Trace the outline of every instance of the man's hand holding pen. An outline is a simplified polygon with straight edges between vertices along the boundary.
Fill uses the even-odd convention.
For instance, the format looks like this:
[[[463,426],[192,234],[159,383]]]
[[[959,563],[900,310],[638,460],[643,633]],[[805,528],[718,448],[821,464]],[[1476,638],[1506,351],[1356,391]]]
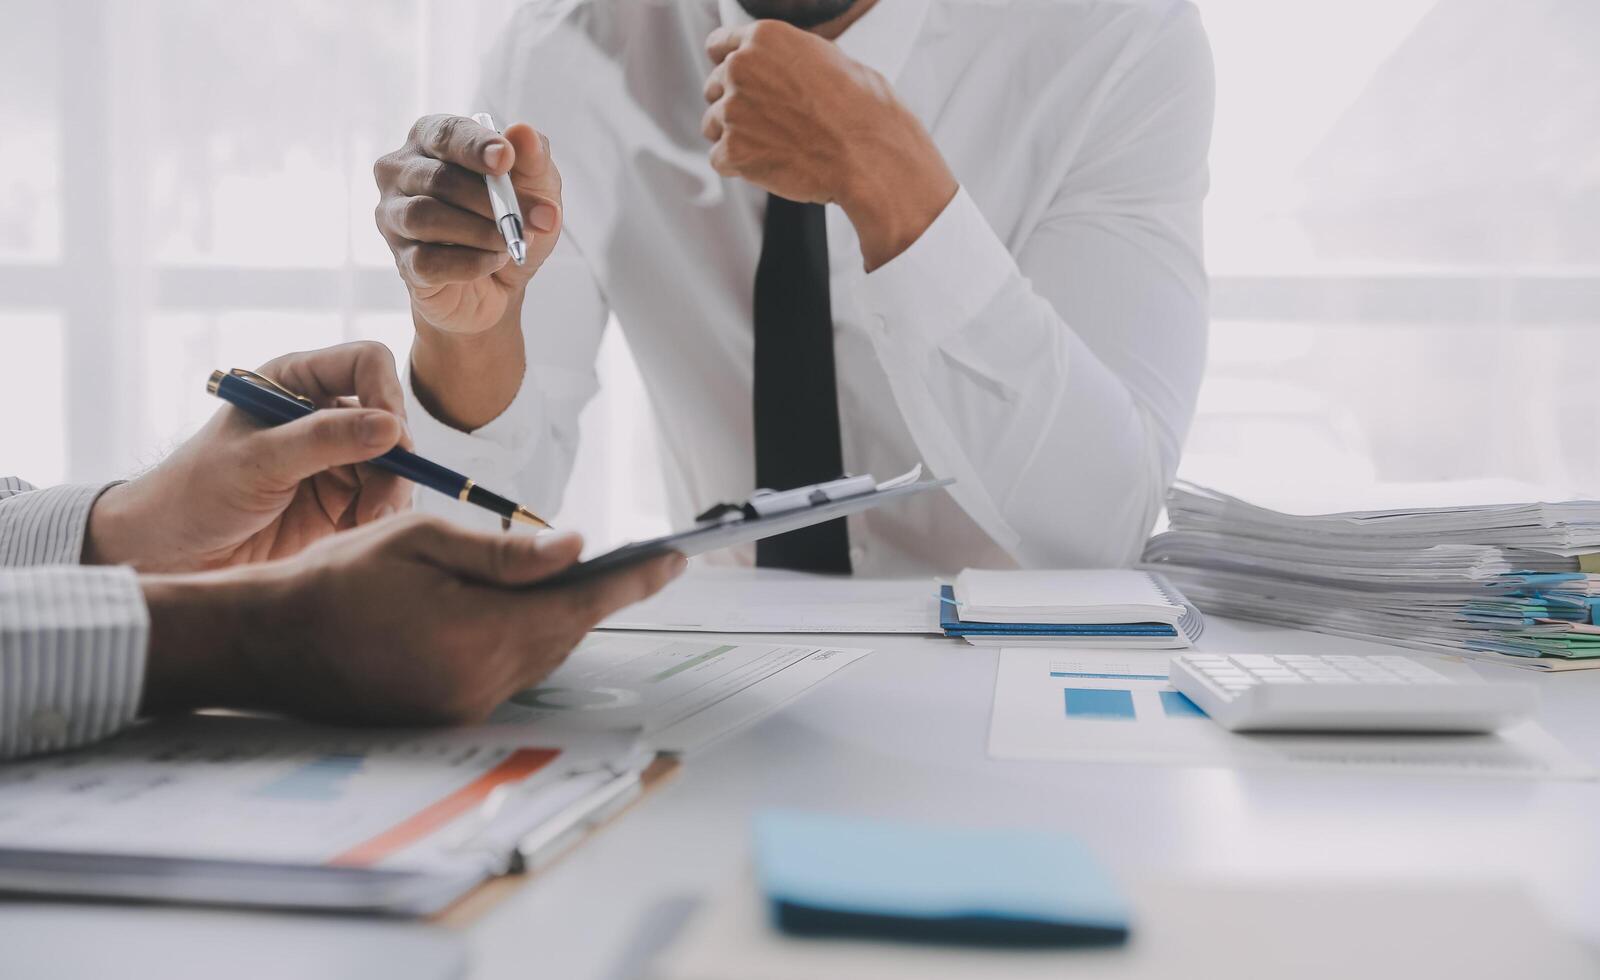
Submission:
[[[416,394],[435,416],[466,431],[477,428],[499,414],[522,379],[525,361],[519,320],[525,287],[557,244],[561,226],[562,181],[545,138],[526,124],[511,125],[502,135],[464,116],[434,115],[417,120],[403,147],[378,159],[373,170],[381,194],[375,217],[410,294],[417,337],[412,353]],[[508,175],[521,207],[526,253],[524,264],[513,263],[494,213],[483,175]]]
[[[438,519],[394,514],[408,508],[414,485],[364,462],[408,442],[394,360],[382,344],[360,343],[279,358],[260,368],[260,375],[329,409],[269,427],[228,406],[157,468],[101,494],[91,513],[81,555],[85,564],[125,564],[137,569],[150,618],[142,704],[147,713],[215,706],[274,710],[327,720],[398,724],[478,720],[511,694],[552,672],[588,630],[619,607],[649,596],[682,570],[684,559],[674,554],[578,585],[531,591],[527,588],[575,563],[582,545],[575,535],[532,536],[471,533]]]
[[[319,412],[287,425],[267,428],[233,408],[216,413],[200,431],[149,472],[105,492],[92,512],[85,561],[130,565],[142,571],[191,571],[286,557],[335,532],[409,509],[414,486],[394,475],[361,464],[409,441],[404,424],[404,402],[392,354],[376,342],[359,342],[319,351],[286,355],[263,365],[260,373],[336,411]]]

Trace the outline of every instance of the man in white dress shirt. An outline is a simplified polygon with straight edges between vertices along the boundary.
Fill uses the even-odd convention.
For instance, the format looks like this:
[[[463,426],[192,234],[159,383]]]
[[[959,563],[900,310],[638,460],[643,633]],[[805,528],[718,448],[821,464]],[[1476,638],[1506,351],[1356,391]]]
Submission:
[[[573,536],[535,538],[473,532],[417,515],[384,519],[409,505],[410,487],[390,474],[351,464],[383,454],[404,438],[400,387],[388,349],[366,343],[282,357],[260,372],[331,407],[338,399],[355,398],[361,407],[325,411],[277,428],[262,428],[229,406],[157,468],[129,482],[36,489],[16,478],[0,477],[0,758],[68,748],[104,737],[146,715],[204,707],[257,708],[343,722],[419,723],[478,720],[515,691],[548,675],[591,627],[608,613],[655,591],[682,567],[682,557],[668,558],[582,586],[542,591],[526,588],[575,561],[581,543]]]
[[[759,564],[880,575],[951,572],[964,566],[1108,566],[1135,560],[1176,468],[1201,378],[1207,321],[1200,227],[1213,99],[1210,54],[1194,7],[1177,0],[684,0],[526,3],[486,62],[477,106],[508,127],[501,137],[459,116],[428,116],[374,169],[383,195],[376,216],[412,296],[416,334],[406,387],[418,444],[459,467],[505,483],[535,508],[557,509],[577,446],[579,411],[596,391],[594,359],[608,313],[615,313],[638,363],[658,423],[674,522],[761,485],[780,487],[851,473],[898,474],[918,461],[959,482],[950,491],[867,512],[796,550],[744,553]],[[511,264],[489,212],[480,172],[508,172],[520,196],[530,254],[526,266]]]

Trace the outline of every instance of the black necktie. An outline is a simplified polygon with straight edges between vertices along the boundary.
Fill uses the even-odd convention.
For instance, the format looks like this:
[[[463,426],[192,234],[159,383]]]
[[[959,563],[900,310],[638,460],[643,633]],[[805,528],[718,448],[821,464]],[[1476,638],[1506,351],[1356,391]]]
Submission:
[[[754,421],[757,486],[779,490],[835,479],[843,474],[829,285],[825,216],[823,205],[797,203],[769,194],[764,224],[763,245],[756,275],[754,303]],[[758,566],[847,574],[851,572],[846,521],[841,518],[756,542]]]

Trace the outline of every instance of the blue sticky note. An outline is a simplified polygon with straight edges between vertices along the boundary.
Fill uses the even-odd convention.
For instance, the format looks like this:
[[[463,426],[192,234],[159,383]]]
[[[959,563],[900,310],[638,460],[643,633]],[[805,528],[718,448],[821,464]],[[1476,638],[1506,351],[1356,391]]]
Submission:
[[[1010,829],[971,829],[773,810],[756,818],[755,838],[758,875],[776,926],[790,934],[868,937],[967,944],[1017,946],[1072,946],[1118,944],[1127,939],[1129,911],[1126,901],[1105,871],[1075,839],[1058,834]]]

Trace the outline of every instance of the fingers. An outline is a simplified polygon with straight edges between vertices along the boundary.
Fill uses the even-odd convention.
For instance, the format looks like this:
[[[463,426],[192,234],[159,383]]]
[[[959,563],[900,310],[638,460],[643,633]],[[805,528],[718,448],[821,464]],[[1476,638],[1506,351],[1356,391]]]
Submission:
[[[379,203],[378,227],[401,239],[413,242],[469,246],[479,250],[493,252],[505,249],[504,240],[492,220],[434,197],[424,196],[396,197],[385,198]],[[483,190],[482,179],[478,177],[479,189]]]
[[[363,407],[380,409],[404,419],[405,412],[404,397],[392,352],[385,345],[372,341],[359,341],[313,351],[288,354],[268,362],[258,369],[258,373],[323,406],[334,404],[342,396],[355,396]]]
[[[616,611],[648,598],[678,576],[686,566],[684,555],[674,552],[579,585],[552,591],[547,594],[554,598],[562,598],[570,604],[564,612],[576,617],[578,633],[586,633]]]
[[[506,172],[513,164],[514,152],[505,138],[465,116],[441,114],[422,117],[414,126],[409,139],[414,147],[433,159],[455,164],[480,174]]]
[[[707,37],[706,46],[707,55],[714,65],[720,65],[728,55],[739,48],[744,42],[754,24],[734,28],[720,27],[712,31]]]
[[[466,246],[408,242],[395,249],[396,260],[407,282],[418,288],[433,289],[454,283],[471,282],[493,274],[503,268],[511,260],[503,245],[501,251],[487,251]]]
[[[355,521],[359,526],[410,509],[415,491],[414,484],[392,473],[372,467],[362,467],[358,470],[360,481],[360,488],[355,508]]]
[[[726,69],[722,63],[712,69],[703,87],[703,99],[708,103],[714,103],[721,99],[727,90]]]
[[[526,228],[542,234],[553,234],[559,229],[562,194],[562,179],[551,155],[548,139],[526,124],[518,123],[505,130],[505,136],[515,149],[515,161],[510,176],[519,198]]]
[[[719,101],[708,107],[702,118],[702,134],[709,141],[715,143],[720,140],[725,130],[725,103]]]
[[[248,465],[255,467],[270,481],[288,487],[331,468],[367,461],[381,455],[399,443],[405,431],[401,419],[393,413],[378,409],[332,409],[318,412],[290,423],[257,431],[248,437]]]
[[[436,160],[418,155],[399,166],[393,182],[393,189],[403,196],[430,197],[492,221],[493,215],[483,176],[458,165]]]
[[[403,531],[403,545],[424,560],[460,576],[479,583],[504,587],[526,586],[550,576],[575,563],[582,547],[581,537],[571,533],[535,536],[523,534],[485,533],[469,531],[439,520],[421,519]]]

